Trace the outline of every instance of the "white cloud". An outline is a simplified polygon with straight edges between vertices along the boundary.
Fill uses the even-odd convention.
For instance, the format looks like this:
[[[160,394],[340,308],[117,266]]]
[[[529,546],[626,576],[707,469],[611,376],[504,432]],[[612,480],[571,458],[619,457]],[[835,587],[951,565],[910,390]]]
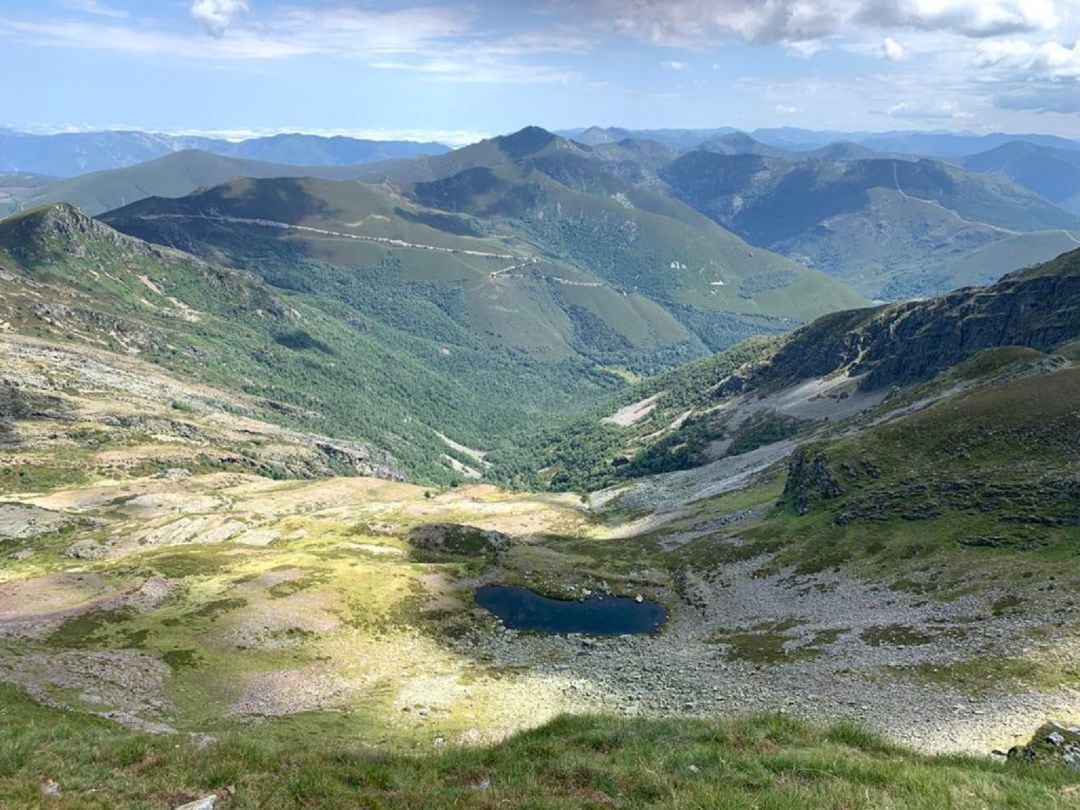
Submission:
[[[781,104],[778,104],[773,107],[775,113],[786,116],[795,114],[799,112],[799,108],[794,106]]]
[[[813,78],[808,70],[791,69],[795,75],[778,98],[747,99],[746,104],[789,105],[793,99],[806,111],[810,105],[799,102],[819,78],[858,89],[832,110],[884,121],[897,118],[926,121],[959,121],[1000,126],[1002,109],[1049,111],[1065,114],[1076,110],[1080,77],[1080,0],[551,0],[565,9],[584,9],[590,23],[617,36],[630,37],[652,45],[699,51],[716,49],[733,42],[781,47],[788,56],[806,58],[830,47],[892,63],[877,76],[853,76],[843,66],[820,64]]]
[[[961,109],[954,101],[938,101],[922,102],[902,101],[891,106],[885,112],[888,116],[925,121],[964,120],[974,118],[972,114]]]
[[[785,41],[782,44],[788,54],[793,57],[807,59],[828,48],[828,43],[822,39],[809,39],[811,40]]]
[[[910,57],[909,51],[900,43],[892,37],[886,37],[880,46],[879,53],[881,57],[894,62],[903,61]]]
[[[68,9],[90,15],[114,18],[119,19],[127,18],[129,14],[126,10],[115,8],[99,0],[61,0],[61,5]]]
[[[1040,80],[1056,82],[1080,80],[1080,40],[1068,45],[1053,41],[1036,44],[1023,40],[1011,39],[985,42],[979,50],[976,59],[976,67],[984,69],[992,69],[999,77],[1022,81]]]
[[[1031,111],[1039,113],[1056,113],[1066,115],[1074,115],[1080,112],[1080,84],[1067,87],[1057,87],[1046,89],[1032,89],[999,95],[993,101],[997,108],[1004,110]],[[1075,138],[1076,129],[1074,125],[1068,134]]]
[[[885,28],[909,28],[930,31],[945,31],[976,38],[1045,30],[1055,27],[1059,21],[1055,0],[861,0],[852,19],[861,24]]]
[[[587,5],[594,17],[608,24],[615,32],[658,44],[680,47],[709,47],[731,39],[757,43],[800,43],[818,40],[863,28],[944,31],[971,38],[1049,30],[1059,22],[1058,6],[1075,5],[1075,0],[988,0],[592,0]]]
[[[457,6],[413,6],[381,11],[349,6],[322,8],[285,6],[255,23],[236,16],[249,8],[248,0],[196,0],[189,9],[215,38],[185,34],[149,25],[63,19],[0,17],[0,35],[46,47],[70,47],[224,63],[281,59],[318,55],[357,60],[377,69],[409,71],[438,81],[532,84],[573,82],[581,79],[573,70],[536,61],[550,54],[582,53],[589,48],[589,40],[578,30],[559,26],[545,31],[527,31],[500,37],[475,29],[475,11]]]
[[[666,60],[661,63],[664,68],[676,71],[684,71],[690,69],[690,65],[684,61],[672,60]]]
[[[250,10],[248,0],[193,0],[190,7],[190,14],[198,22],[212,35],[220,38],[235,18]]]

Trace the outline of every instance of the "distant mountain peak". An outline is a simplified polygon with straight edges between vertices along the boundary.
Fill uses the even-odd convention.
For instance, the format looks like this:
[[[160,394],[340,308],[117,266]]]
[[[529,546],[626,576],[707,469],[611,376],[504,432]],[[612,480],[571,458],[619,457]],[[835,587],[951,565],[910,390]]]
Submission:
[[[607,143],[614,143],[616,139],[609,130],[598,126],[594,125],[580,133],[575,139],[579,142],[588,145],[597,145]],[[620,140],[631,140],[627,136]]]
[[[538,126],[528,126],[514,133],[495,138],[495,142],[502,151],[513,160],[519,159],[535,153],[543,149],[558,139],[556,135]]]
[[[787,154],[785,150],[762,143],[745,132],[737,131],[707,140],[697,147],[701,150],[720,154],[731,155],[749,154],[770,157],[781,157]]]

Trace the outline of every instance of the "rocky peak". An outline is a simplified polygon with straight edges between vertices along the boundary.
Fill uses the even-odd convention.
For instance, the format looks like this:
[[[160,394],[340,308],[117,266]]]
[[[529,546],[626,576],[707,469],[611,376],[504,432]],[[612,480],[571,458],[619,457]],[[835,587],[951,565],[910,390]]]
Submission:
[[[119,233],[108,226],[88,216],[79,207],[63,202],[32,209],[10,217],[0,222],[0,246],[17,258],[30,259],[40,259],[49,254],[62,253],[83,254],[90,245],[103,242],[116,245],[138,242]]]
[[[535,153],[543,149],[554,141],[558,140],[558,136],[538,126],[528,126],[518,132],[496,138],[496,142],[501,150],[512,159],[517,160]]]

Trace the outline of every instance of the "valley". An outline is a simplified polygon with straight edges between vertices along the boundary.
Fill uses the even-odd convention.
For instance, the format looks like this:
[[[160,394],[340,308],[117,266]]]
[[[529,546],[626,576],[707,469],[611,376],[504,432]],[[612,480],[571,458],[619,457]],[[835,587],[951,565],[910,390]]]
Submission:
[[[586,505],[575,496],[512,494],[486,485],[433,490],[363,477],[281,482],[243,472],[191,470],[192,450],[224,443],[210,432],[192,441],[192,427],[216,422],[254,436],[260,424],[209,409],[211,391],[202,390],[198,408],[160,419],[152,437],[113,438],[97,455],[115,464],[104,478],[6,497],[5,562],[2,676],[47,703],[117,719],[131,728],[215,735],[240,728],[251,716],[318,719],[326,731],[406,747],[456,739],[495,740],[568,711],[645,715],[775,711],[822,719],[846,715],[919,750],[977,753],[1019,742],[1043,716],[1070,718],[1077,638],[1050,628],[1074,615],[1074,574],[1053,563],[1071,545],[1054,546],[1052,527],[1029,549],[973,543],[907,557],[898,540],[878,542],[890,565],[869,559],[854,571],[787,542],[778,547],[774,533],[788,523],[801,535],[827,527],[776,508],[786,473],[768,457],[725,481],[707,466],[697,474],[714,489],[687,489],[668,475],[645,484],[667,495],[644,502],[634,487],[599,493]],[[658,636],[600,639],[510,633],[472,603],[471,589],[483,582],[521,583],[564,598],[596,591],[657,599],[671,614]],[[8,448],[43,430],[57,432],[56,446],[84,443],[85,419],[18,418]],[[79,407],[109,425],[108,410],[137,404],[139,375],[114,379]],[[17,350],[5,348],[6,368],[26,366],[53,377],[58,352]],[[267,457],[287,459],[289,437],[265,426]],[[178,466],[147,475],[131,464],[147,458]],[[132,693],[124,687],[148,667],[158,675]],[[1049,375],[1077,379],[1067,368]]]
[[[1077,474],[1076,253],[1018,276],[985,293],[985,310],[1009,309],[1039,283],[1060,285],[1054,324],[1013,322],[1016,339],[1066,345],[1059,353],[995,347],[940,360],[898,393],[890,380],[862,396],[830,365],[806,365],[801,346],[821,350],[823,321],[775,347],[761,343],[767,363],[742,361],[718,372],[720,387],[744,380],[721,406],[752,422],[755,413],[786,413],[799,420],[798,432],[696,467],[616,484],[589,495],[512,492],[484,484],[433,488],[398,482],[391,460],[369,450],[262,422],[257,401],[178,378],[140,358],[14,335],[4,336],[4,611],[0,619],[0,678],[50,707],[102,717],[137,732],[173,735],[199,745],[241,733],[258,718],[261,737],[288,741],[306,733],[407,751],[495,742],[569,712],[644,717],[738,715],[769,710],[821,722],[850,717],[891,740],[923,751],[976,754],[1021,743],[1046,716],[1075,723]],[[473,602],[473,589],[486,583],[517,584],[563,599],[603,592],[656,601],[669,615],[656,636],[549,636],[509,631]],[[665,413],[645,406],[609,429],[643,436]],[[995,465],[993,490],[972,487],[983,462]],[[957,302],[924,304],[932,323]],[[934,473],[915,471],[903,453],[916,452]],[[1025,461],[1035,442],[1041,446],[1038,472]],[[874,354],[863,349],[857,362],[874,369]],[[844,322],[847,329],[870,317],[862,310]],[[921,436],[925,449],[894,437]]]
[[[213,794],[222,806],[680,806],[809,806],[909,806],[895,785],[916,779],[914,806],[1070,806],[1077,781],[1046,737],[1080,725],[1080,261],[1068,213],[1011,186],[939,164],[857,156],[843,165],[748,152],[746,139],[727,132],[679,158],[636,144],[584,146],[535,127],[440,155],[342,169],[352,176],[231,176],[204,187],[150,195],[94,218],[68,202],[50,203],[0,219],[0,805],[177,807]],[[992,266],[982,251],[1011,242],[1000,279],[877,306],[842,281],[759,246],[766,224],[797,240],[838,186],[851,196],[832,221],[897,223],[911,210],[977,250],[960,256],[974,282]],[[738,212],[667,193],[652,182],[681,162],[772,171],[782,187],[813,170],[810,197],[740,202]],[[660,157],[654,169],[624,165],[626,152]],[[905,269],[920,264],[886,243]]]
[[[1080,806],[1080,0],[3,0],[0,45],[8,70],[0,110],[0,810],[1077,810]]]

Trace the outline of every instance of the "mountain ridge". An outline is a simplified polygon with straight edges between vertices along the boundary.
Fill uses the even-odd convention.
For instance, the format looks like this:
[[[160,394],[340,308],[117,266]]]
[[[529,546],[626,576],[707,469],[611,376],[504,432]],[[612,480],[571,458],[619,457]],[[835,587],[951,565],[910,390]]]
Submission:
[[[128,130],[40,135],[10,130],[0,130],[0,171],[20,171],[65,177],[91,172],[123,168],[187,149],[197,149],[227,157],[257,159],[267,162],[330,165],[346,165],[448,151],[442,144],[410,141],[376,141],[337,136],[319,136],[291,133],[233,141],[213,137],[174,135]]]

